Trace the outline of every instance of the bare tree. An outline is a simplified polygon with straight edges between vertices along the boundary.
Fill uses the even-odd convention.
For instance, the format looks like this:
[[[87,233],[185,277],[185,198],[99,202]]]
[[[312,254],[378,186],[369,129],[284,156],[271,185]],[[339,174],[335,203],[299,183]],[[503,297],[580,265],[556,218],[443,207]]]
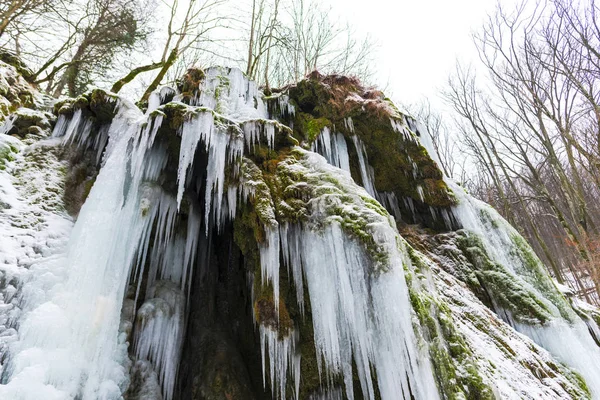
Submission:
[[[49,0],[3,0],[0,4],[0,38],[4,35],[9,27],[12,29],[19,30],[18,23],[24,16],[28,14],[43,13],[49,4]]]
[[[488,19],[479,33],[475,35],[475,42],[487,74],[486,78],[477,80],[469,70],[459,68],[445,93],[447,100],[464,122],[461,126],[462,145],[480,168],[480,172],[470,182],[475,193],[491,202],[533,242],[557,279],[572,283],[583,296],[590,300],[589,279],[594,276],[592,268],[581,267],[595,258],[593,251],[600,213],[598,206],[599,170],[598,101],[600,97],[597,87],[600,74],[597,52],[600,44],[596,20],[597,6],[592,2],[577,6],[565,0],[554,0],[544,2],[522,3],[511,13],[500,7]],[[600,296],[600,281],[595,287],[596,297]]]
[[[142,101],[147,100],[152,91],[158,87],[165,77],[167,73],[181,55],[195,46],[198,46],[201,41],[207,38],[208,33],[212,30],[222,25],[228,18],[218,13],[218,7],[223,4],[226,0],[189,0],[186,7],[184,8],[183,17],[178,17],[181,11],[179,0],[174,0],[169,7],[169,21],[167,25],[167,31],[166,40],[163,49],[161,58],[159,62],[161,66],[159,71],[142,96]]]
[[[433,109],[429,100],[425,100],[420,103],[406,106],[404,108],[419,121],[424,124],[431,137],[433,145],[442,169],[446,176],[456,179],[460,182],[459,169],[464,171],[464,168],[460,168],[460,158],[456,155],[457,147],[457,142],[452,138],[452,134],[442,114]]]

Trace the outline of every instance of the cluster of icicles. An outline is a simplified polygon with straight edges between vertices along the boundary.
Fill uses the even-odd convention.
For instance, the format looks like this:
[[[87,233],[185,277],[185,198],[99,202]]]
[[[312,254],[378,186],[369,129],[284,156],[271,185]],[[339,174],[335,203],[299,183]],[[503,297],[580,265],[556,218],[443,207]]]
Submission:
[[[392,192],[380,192],[376,190],[374,182],[374,171],[368,160],[367,152],[364,144],[358,135],[354,134],[354,125],[351,117],[344,119],[345,130],[352,133],[351,140],[357,155],[360,177],[363,187],[371,196],[377,200],[398,220],[402,220],[403,216],[400,208],[399,201],[403,202],[406,209],[412,213],[413,219],[417,212],[414,201],[410,196],[405,196],[400,199]],[[350,164],[347,141],[344,135],[339,132],[331,132],[330,127],[324,127],[312,146],[311,150],[325,157],[328,163],[341,169],[350,175]],[[395,132],[402,135],[403,139],[411,141],[428,140],[428,135],[415,136],[414,131],[426,130],[421,124],[409,117],[402,118],[390,117],[390,123]],[[428,207],[434,221],[441,217],[446,228],[450,229],[452,225],[450,214],[444,208],[437,211],[432,207]],[[416,188],[420,202],[425,202],[425,191],[419,184]],[[417,164],[408,156],[409,161],[412,165],[412,177],[416,178],[419,171]]]
[[[119,399],[128,387],[130,363],[125,340],[134,327],[133,356],[152,365],[161,388],[156,398],[172,399],[186,324],[185,318],[192,274],[201,260],[198,254],[206,235],[220,231],[225,223],[235,217],[237,205],[253,192],[242,180],[226,179],[227,166],[239,177],[244,152],[262,139],[273,146],[278,123],[270,120],[258,88],[237,69],[208,69],[199,95],[191,101],[196,114],[182,125],[176,196],[167,193],[155,184],[168,159],[166,148],[154,144],[162,119],[159,107],[170,90],[153,93],[146,115],[125,100],[118,100],[118,113],[106,131],[91,136],[91,125],[78,111],[69,119],[61,116],[53,133],[65,142],[97,149],[103,165],[76,223],[65,257],[54,262],[66,265],[67,279],[49,288],[30,280],[31,292],[44,291],[44,302],[30,302],[19,325],[20,338],[11,348],[0,399]],[[381,215],[374,238],[389,251],[386,273],[371,274],[372,262],[363,245],[348,236],[334,220],[317,232],[305,226],[274,222],[265,227],[267,240],[259,245],[262,281],[272,283],[274,298],[279,298],[279,270],[290,268],[300,308],[304,308],[303,288],[306,284],[310,300],[318,365],[327,398],[344,395],[353,400],[353,364],[364,398],[375,399],[377,390],[382,399],[439,399],[426,348],[418,348],[403,267],[410,263],[400,245],[393,221]],[[299,335],[293,330],[284,338],[267,326],[259,326],[265,383],[269,379],[274,397],[299,397],[300,370]],[[341,134],[324,129],[313,149],[326,158],[309,153],[309,166],[351,181],[346,140]],[[186,231],[173,229],[188,187],[198,186],[190,172],[198,146],[203,146],[208,158],[204,210],[189,207]],[[378,197],[392,212],[399,207],[393,194],[377,194],[364,146],[358,137],[354,136],[364,190],[356,185],[360,195]],[[145,290],[127,294],[130,281],[141,284],[144,273],[147,277]],[[414,138],[405,122],[391,120],[397,131]],[[139,293],[145,293],[142,306],[134,311]],[[293,113],[282,95],[279,107]],[[578,338],[577,348],[588,349],[588,342]],[[591,372],[584,377],[593,380],[595,367],[584,364]],[[341,389],[332,385],[340,376],[345,384]],[[346,120],[346,128],[352,130],[352,120]],[[287,382],[291,377],[294,389],[289,390]]]

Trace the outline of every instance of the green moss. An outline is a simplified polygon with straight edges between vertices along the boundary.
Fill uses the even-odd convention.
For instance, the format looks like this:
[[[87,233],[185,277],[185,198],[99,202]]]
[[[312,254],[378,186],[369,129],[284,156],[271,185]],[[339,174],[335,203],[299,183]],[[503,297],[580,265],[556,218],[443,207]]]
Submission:
[[[75,99],[69,98],[65,98],[67,99],[60,100],[55,103],[53,107],[53,113],[58,116],[61,115],[65,115],[66,117],[70,117],[73,115],[74,111]]]
[[[534,292],[530,290],[524,282],[520,281],[509,271],[503,266],[491,260],[482,242],[476,235],[462,231],[457,238],[457,244],[469,262],[473,266],[475,275],[495,304],[510,312],[513,318],[519,322],[531,324],[544,323],[552,318],[552,313],[547,306]]]
[[[11,162],[15,160],[15,156],[18,151],[16,147],[10,144],[6,143],[0,143],[0,170],[5,170],[7,165],[6,164],[7,162]]]
[[[414,281],[409,273],[408,283],[411,305],[417,316],[421,327],[429,346],[429,352],[438,386],[446,399],[471,399],[475,400],[484,399],[495,399],[492,390],[483,380],[479,372],[472,353],[460,332],[456,329],[451,312],[447,304],[436,298],[430,293],[418,288],[418,282]],[[406,244],[407,250],[412,264],[419,276],[429,268],[420,254]]]
[[[319,207],[324,207],[327,219],[331,222],[335,221],[340,224],[345,233],[363,243],[380,271],[386,270],[388,254],[374,239],[369,225],[372,221],[369,212],[374,212],[380,215],[388,216],[384,209],[371,201],[365,201],[365,197],[346,193],[347,188],[333,176],[326,172],[318,172],[303,164],[305,155],[300,149],[290,151],[282,160],[278,160],[274,173],[266,175],[276,212],[279,221],[300,222],[306,219],[312,212],[310,200],[318,198]]]
[[[308,141],[308,143],[313,143],[320,134],[325,127],[332,128],[332,123],[328,119],[323,117],[319,118],[316,118],[310,114],[302,112],[298,112],[295,121],[295,129],[299,137],[304,140]]]
[[[568,321],[573,321],[573,314],[568,302],[562,293],[560,293],[550,278],[546,269],[533,250],[521,235],[515,233],[510,236],[515,248],[510,249],[510,255],[520,259],[525,269],[519,273],[557,307],[562,317]]]

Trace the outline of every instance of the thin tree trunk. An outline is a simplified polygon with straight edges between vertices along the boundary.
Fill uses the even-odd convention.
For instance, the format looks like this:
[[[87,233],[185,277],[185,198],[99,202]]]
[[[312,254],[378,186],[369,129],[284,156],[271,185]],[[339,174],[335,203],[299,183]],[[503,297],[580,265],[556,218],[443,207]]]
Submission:
[[[129,72],[126,76],[115,82],[111,89],[112,92],[117,93],[121,90],[123,86],[130,82],[141,73],[146,72],[160,68],[165,64],[163,62],[155,63],[135,68]]]
[[[270,27],[269,31],[269,35],[267,47],[266,60],[264,75],[266,92],[270,92],[269,82],[268,77],[269,66],[270,60],[270,53],[272,42],[272,38],[275,25],[277,21],[278,13],[279,0],[275,0],[275,5],[273,17]]]
[[[144,93],[141,99],[142,102],[147,101],[151,93],[159,86],[169,69],[175,62],[178,56],[178,49],[176,46],[170,53],[168,58],[167,58],[158,74],[152,82],[148,87]]]
[[[251,77],[252,76],[253,54],[255,23],[256,13],[255,15],[256,0],[253,0],[252,7],[252,11],[250,37],[248,49],[247,67],[246,72],[246,76]]]

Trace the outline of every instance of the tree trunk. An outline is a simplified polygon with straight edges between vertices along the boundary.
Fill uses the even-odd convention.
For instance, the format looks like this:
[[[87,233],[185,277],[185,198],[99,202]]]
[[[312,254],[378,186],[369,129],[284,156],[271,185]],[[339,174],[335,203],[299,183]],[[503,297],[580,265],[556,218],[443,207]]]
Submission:
[[[253,57],[254,36],[255,24],[255,14],[256,0],[253,0],[252,7],[252,15],[250,35],[249,45],[248,50],[248,54],[246,74],[250,78],[252,73]]]
[[[142,103],[143,102],[147,101],[151,93],[159,86],[170,67],[174,64],[177,59],[179,51],[177,47],[172,50],[167,59],[164,63],[161,69],[156,77],[148,87],[144,93],[141,99]]]
[[[138,67],[130,71],[126,76],[115,82],[111,89],[112,92],[117,93],[121,90],[123,86],[132,81],[135,77],[141,73],[153,70],[161,67],[165,64],[163,62],[155,63],[143,66]]]

